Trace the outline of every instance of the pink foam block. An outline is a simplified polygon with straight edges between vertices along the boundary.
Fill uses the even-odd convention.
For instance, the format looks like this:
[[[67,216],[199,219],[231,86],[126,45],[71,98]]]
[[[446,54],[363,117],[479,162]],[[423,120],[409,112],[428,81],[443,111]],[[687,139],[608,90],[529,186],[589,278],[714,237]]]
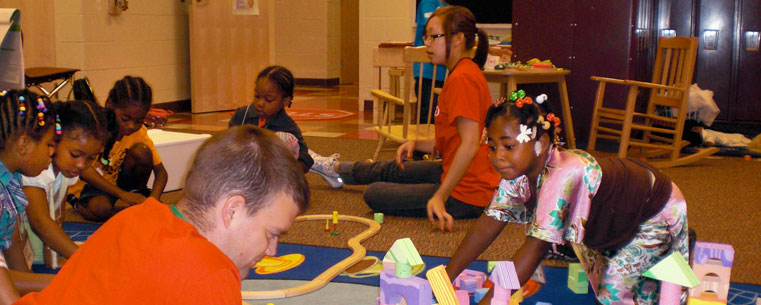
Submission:
[[[462,305],[468,304],[470,303],[469,299],[469,295],[467,291],[463,290],[456,290],[455,293],[456,296],[459,304]]]
[[[681,299],[682,287],[681,285],[676,284],[664,281],[661,281],[661,286],[659,300],[658,304],[663,305],[677,305],[681,304],[680,299]]]
[[[476,279],[478,283],[477,289],[478,288],[482,287],[486,277],[486,274],[482,272],[468,269],[466,269],[460,273],[455,279],[454,283],[456,287],[460,287],[460,281],[464,279]]]

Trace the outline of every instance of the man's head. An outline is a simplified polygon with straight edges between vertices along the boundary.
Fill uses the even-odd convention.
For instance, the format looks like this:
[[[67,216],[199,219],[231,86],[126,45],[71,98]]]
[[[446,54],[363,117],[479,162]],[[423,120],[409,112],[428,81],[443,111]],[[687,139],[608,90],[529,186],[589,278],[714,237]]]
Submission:
[[[186,178],[184,195],[177,206],[191,223],[234,262],[241,272],[241,276],[246,276],[245,272],[265,254],[273,255],[276,248],[278,235],[288,229],[296,215],[307,209],[310,194],[306,180],[297,162],[290,154],[281,141],[271,132],[248,125],[231,128],[217,133],[200,147]]]

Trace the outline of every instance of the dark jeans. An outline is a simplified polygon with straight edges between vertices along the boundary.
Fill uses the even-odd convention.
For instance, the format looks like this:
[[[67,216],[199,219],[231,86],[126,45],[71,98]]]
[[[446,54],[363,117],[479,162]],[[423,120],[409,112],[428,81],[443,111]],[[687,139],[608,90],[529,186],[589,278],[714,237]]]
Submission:
[[[441,183],[441,175],[443,170],[440,162],[434,161],[404,161],[405,170],[401,170],[393,160],[375,162],[341,162],[337,171],[346,185],[362,185],[369,184],[364,193],[364,199],[370,208],[376,211],[391,215],[415,217],[427,217],[427,202],[435,194]],[[454,219],[473,218],[479,217],[483,212],[484,208],[471,205],[456,199],[450,196],[445,203],[446,210]]]
[[[430,79],[423,78],[422,81],[423,82],[421,90],[422,92],[418,93],[419,82],[417,78],[415,78],[415,84],[414,86],[416,94],[420,94],[421,99],[420,104],[421,109],[420,116],[420,123],[427,123],[428,121],[429,102],[431,93],[433,89],[431,85],[432,80]],[[438,95],[434,95],[433,100],[431,116],[432,120],[435,113],[435,110],[437,105]],[[443,88],[444,81],[436,81],[435,87],[439,88]]]

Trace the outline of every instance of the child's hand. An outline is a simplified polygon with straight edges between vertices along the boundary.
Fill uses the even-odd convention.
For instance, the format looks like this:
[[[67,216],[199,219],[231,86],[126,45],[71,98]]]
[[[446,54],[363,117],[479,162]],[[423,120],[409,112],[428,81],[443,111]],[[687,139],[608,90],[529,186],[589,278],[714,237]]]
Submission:
[[[415,140],[409,140],[403,144],[397,149],[396,158],[396,164],[400,169],[404,170],[403,161],[412,157],[415,150]]]
[[[130,206],[144,202],[146,199],[146,197],[140,194],[128,192],[126,192],[118,199],[120,199],[128,203]]]
[[[439,226],[440,230],[445,231],[452,231],[454,223],[453,218],[450,214],[446,212],[445,205],[444,201],[437,196],[433,196],[427,203],[427,212],[430,223],[434,223],[436,217],[439,221]]]

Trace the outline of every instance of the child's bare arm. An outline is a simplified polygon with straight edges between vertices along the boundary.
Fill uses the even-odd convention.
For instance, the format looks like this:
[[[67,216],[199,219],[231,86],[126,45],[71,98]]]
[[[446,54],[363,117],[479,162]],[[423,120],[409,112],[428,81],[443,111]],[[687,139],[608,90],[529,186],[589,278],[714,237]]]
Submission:
[[[519,281],[523,285],[529,280],[540,263],[544,256],[551,247],[551,243],[529,236],[527,236],[523,244],[513,256],[511,260],[512,260],[515,266]]]
[[[501,231],[506,226],[507,222],[499,221],[485,214],[482,214],[468,232],[459,245],[453,257],[447,265],[446,270],[450,278],[453,279],[458,275],[480,255],[484,251],[488,248]]]
[[[49,206],[47,200],[45,191],[38,187],[30,186],[26,186],[22,188],[28,199],[27,214],[31,226],[35,233],[39,236],[42,241],[54,250],[67,258],[71,257],[78,247],[63,230],[56,221],[50,217]]]
[[[16,220],[14,231],[12,234],[12,242],[11,246],[7,249],[3,251],[7,265],[9,269],[27,272],[30,272],[29,268],[27,264],[26,259],[24,255],[23,250],[26,240],[21,237],[19,226],[19,222]]]
[[[10,275],[13,280],[13,282],[21,295],[26,294],[30,292],[36,292],[40,291],[46,287],[53,279],[55,275],[53,274],[42,274],[26,272],[21,272],[13,270],[10,270]]]
[[[14,284],[10,273],[7,268],[0,268],[0,305],[6,305],[11,304],[17,300],[20,296],[20,295]]]
[[[150,196],[158,200],[163,192],[167,183],[168,178],[168,174],[162,162],[158,164],[153,167],[154,180]]]

